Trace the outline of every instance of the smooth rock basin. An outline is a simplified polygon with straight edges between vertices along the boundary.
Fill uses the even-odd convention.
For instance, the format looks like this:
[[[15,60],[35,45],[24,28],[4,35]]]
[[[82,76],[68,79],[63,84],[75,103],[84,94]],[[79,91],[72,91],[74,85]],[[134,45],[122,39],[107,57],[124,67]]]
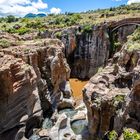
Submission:
[[[71,118],[72,117],[77,113],[77,111],[70,108],[65,108],[67,109],[60,110],[59,113],[60,114],[64,113],[69,117]]]
[[[72,129],[74,132],[74,133],[78,135],[78,134],[82,134],[82,130],[83,132],[84,130],[85,129],[87,125],[87,121],[85,120],[75,120],[77,121],[73,121],[71,124]]]
[[[48,118],[46,118],[43,122],[42,128],[47,129],[51,129],[53,125],[53,122]]]

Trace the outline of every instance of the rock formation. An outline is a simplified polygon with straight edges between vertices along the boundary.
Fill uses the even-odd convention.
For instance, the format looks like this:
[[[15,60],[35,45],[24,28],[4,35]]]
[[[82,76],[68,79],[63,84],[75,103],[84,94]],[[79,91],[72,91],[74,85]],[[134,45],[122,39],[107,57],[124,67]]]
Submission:
[[[5,118],[7,120],[1,122],[1,133],[4,131],[14,127],[15,126],[19,125],[20,122],[27,119],[26,114],[29,116],[34,113],[34,108],[37,109],[35,104],[39,104],[38,108],[43,110],[43,116],[50,116],[55,110],[69,107],[73,108],[75,103],[72,97],[72,92],[69,84],[70,70],[63,53],[64,46],[60,41],[56,40],[47,40],[41,40],[42,42],[37,43],[31,42],[33,41],[27,42],[23,45],[19,46],[11,47],[10,48],[1,50],[1,53],[4,54],[1,61],[2,71],[1,76],[1,111],[2,113],[1,118]],[[36,122],[29,119],[26,124],[25,135],[28,139],[34,131],[30,130],[34,124],[32,124]],[[13,108],[12,112],[16,113],[6,116],[4,115],[11,112],[11,108]],[[16,116],[11,122],[7,123],[9,118]],[[21,109],[20,107],[23,107],[25,104],[25,108]],[[2,65],[6,65],[7,62],[8,67]],[[14,107],[18,105],[18,109]],[[5,81],[4,84],[2,81]],[[41,103],[39,102],[41,99]],[[14,60],[15,58],[15,64]],[[19,98],[19,100],[16,99]]]
[[[67,29],[67,30],[62,32],[62,40],[66,47],[65,52],[66,56],[71,67],[71,75],[72,77],[76,77],[82,79],[89,78],[97,72],[99,67],[105,65],[109,56],[109,50],[110,44],[109,40],[108,29],[106,25],[103,25],[99,26],[94,26],[92,27],[92,31],[88,33],[89,32],[84,32],[82,31],[82,27],[77,28]]]
[[[140,56],[138,50],[130,52],[128,50],[126,46],[124,46],[121,51],[115,54],[114,57],[108,65],[100,72],[93,76],[83,90],[83,99],[86,105],[88,112],[88,126],[90,133],[93,137],[94,138],[102,138],[110,131],[114,130],[120,135],[122,132],[124,127],[131,128],[135,129],[135,130],[139,131],[139,108],[139,85],[140,81],[139,76],[140,75],[139,68],[139,60]]]
[[[38,117],[38,121],[41,118],[42,110],[40,106],[40,102],[38,92],[37,83],[36,81],[37,77],[35,73],[33,68],[29,65],[25,63],[22,59],[18,58],[14,58],[13,56],[1,54],[0,61],[0,93],[1,91],[0,98],[0,133],[1,133],[16,126],[23,124],[25,124],[25,121],[30,118],[30,121],[34,116]]]
[[[103,23],[99,25],[90,26],[88,30],[85,30],[86,27],[82,26],[73,27],[63,30],[59,30],[55,32],[61,33],[61,37],[60,38],[64,44],[65,46],[65,55],[67,59],[71,69],[71,77],[76,77],[82,79],[88,79],[92,77],[97,72],[100,67],[104,67],[107,63],[108,58],[113,56],[115,50],[113,50],[114,43],[116,43],[120,42],[120,47],[127,41],[127,36],[133,33],[134,31],[137,27],[137,25],[135,25],[135,22],[138,23],[140,22],[138,18],[138,20],[128,19],[129,20],[124,20],[116,22],[113,22]],[[134,25],[130,24],[130,26],[129,23],[134,23]],[[119,48],[115,51],[119,51],[120,48]],[[55,35],[51,37],[53,37],[56,35],[54,34]],[[121,26],[124,25],[126,26]]]

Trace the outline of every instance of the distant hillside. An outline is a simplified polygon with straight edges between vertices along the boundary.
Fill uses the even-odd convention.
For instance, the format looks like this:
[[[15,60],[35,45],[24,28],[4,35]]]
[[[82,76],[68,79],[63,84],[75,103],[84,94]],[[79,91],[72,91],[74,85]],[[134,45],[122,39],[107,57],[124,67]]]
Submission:
[[[26,15],[25,14],[25,18],[32,18],[41,17],[45,17],[47,15],[43,13],[36,14],[30,13]]]

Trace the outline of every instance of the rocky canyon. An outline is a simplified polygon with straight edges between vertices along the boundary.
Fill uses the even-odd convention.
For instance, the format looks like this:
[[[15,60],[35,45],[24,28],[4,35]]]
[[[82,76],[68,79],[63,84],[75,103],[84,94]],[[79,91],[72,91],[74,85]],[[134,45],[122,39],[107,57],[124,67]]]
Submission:
[[[140,30],[140,18],[128,18],[123,20],[115,21],[101,22],[100,24],[87,27],[80,25],[63,29],[43,33],[43,36],[40,35],[38,39],[25,38],[7,33],[1,33],[0,37],[8,40],[12,40],[10,47],[0,48],[0,140],[86,140],[126,140],[126,132],[134,133],[138,136],[137,140],[140,138],[138,133],[140,126],[140,105],[140,97],[139,93],[140,87]],[[82,86],[76,86],[79,79],[83,81]],[[73,81],[73,78],[77,78],[77,81]],[[57,34],[61,32],[61,37]],[[18,41],[18,45],[14,43]],[[111,139],[112,134],[114,137]]]

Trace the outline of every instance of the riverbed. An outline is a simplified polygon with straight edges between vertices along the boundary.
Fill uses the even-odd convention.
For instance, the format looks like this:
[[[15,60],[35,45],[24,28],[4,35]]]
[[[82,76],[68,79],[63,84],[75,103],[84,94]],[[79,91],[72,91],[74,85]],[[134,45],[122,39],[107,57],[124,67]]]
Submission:
[[[70,84],[72,89],[74,98],[75,98],[76,102],[80,102],[78,101],[82,100],[83,96],[82,98],[82,90],[87,83],[89,81],[83,81],[75,78],[71,78],[70,80]]]

